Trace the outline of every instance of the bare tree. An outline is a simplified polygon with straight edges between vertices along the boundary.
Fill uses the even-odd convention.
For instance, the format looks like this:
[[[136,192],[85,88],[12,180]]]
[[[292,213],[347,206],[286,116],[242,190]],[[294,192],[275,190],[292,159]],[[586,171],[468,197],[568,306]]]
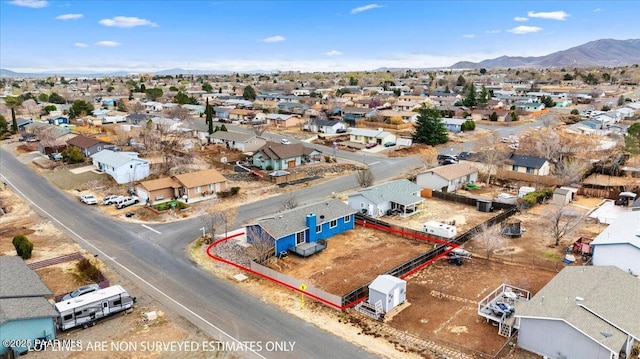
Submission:
[[[170,108],[165,111],[166,115],[170,117],[171,118],[176,118],[182,121],[183,121],[190,117],[190,111],[187,109],[180,106],[175,106],[171,108]]]
[[[362,187],[367,188],[365,187],[369,187],[374,184],[375,179],[373,174],[371,170],[367,167],[361,167],[356,169],[356,173],[355,173],[358,184]]]
[[[581,180],[585,174],[588,168],[588,163],[581,160],[565,159],[555,165],[555,173],[560,179],[564,185],[575,183]]]
[[[145,109],[144,105],[143,105],[139,102],[135,102],[130,105],[130,110],[134,113],[142,113]]]
[[[290,192],[285,198],[282,202],[282,205],[281,210],[284,211],[296,208],[298,205],[296,194],[292,192]]]
[[[500,232],[499,226],[496,225],[492,226],[488,226],[487,223],[483,223],[477,230],[476,234],[472,238],[472,240],[481,244],[485,251],[486,255],[486,259],[490,259],[490,257],[494,254],[495,250],[502,248],[504,245],[504,238]]]
[[[507,158],[507,149],[505,144],[501,142],[501,139],[498,133],[494,131],[488,136],[479,141],[476,146],[476,150],[482,154],[482,159],[484,162],[485,167],[484,169],[487,174],[487,186],[490,186],[492,174],[496,173],[499,166],[505,162]]]
[[[547,212],[544,218],[546,231],[553,237],[555,245],[558,246],[561,240],[565,237],[574,233],[583,222],[585,216],[581,213],[570,209],[565,205],[560,206],[553,204],[551,210]]]
[[[257,263],[264,264],[268,259],[274,255],[275,241],[266,231],[257,225],[247,226],[246,232],[247,240],[252,246],[249,252]]]
[[[265,122],[258,123],[251,120],[250,125],[253,132],[257,137],[261,137],[263,133],[267,130],[268,126],[265,119]]]
[[[36,115],[40,112],[40,108],[36,101],[32,99],[29,99],[22,102],[22,106],[27,112],[32,117]]]

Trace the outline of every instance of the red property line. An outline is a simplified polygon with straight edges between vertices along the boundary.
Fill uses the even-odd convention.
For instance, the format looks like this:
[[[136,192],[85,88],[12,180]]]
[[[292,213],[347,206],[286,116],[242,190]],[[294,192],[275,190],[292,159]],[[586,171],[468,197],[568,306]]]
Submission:
[[[208,246],[206,252],[209,257],[220,262],[227,264],[247,272],[272,281],[285,287],[310,297],[339,310],[343,311],[367,299],[366,295],[343,306],[334,303],[313,294],[309,293],[291,285],[242,265],[225,259],[211,253],[211,249],[220,244],[230,239],[246,234],[241,232],[215,241]],[[360,225],[373,228],[380,230],[410,236],[422,240],[452,246],[448,250],[426,262],[402,276],[401,278],[404,279],[419,271],[453,251],[458,245],[454,243],[447,242],[426,236],[419,236],[415,234],[387,228],[370,223],[362,222],[355,222]]]

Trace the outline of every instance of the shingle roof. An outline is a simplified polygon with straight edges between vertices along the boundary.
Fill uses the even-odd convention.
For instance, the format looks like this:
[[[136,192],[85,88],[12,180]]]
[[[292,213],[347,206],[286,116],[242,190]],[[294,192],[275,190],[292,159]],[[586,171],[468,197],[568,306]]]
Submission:
[[[10,298],[31,297],[52,295],[52,293],[44,284],[38,275],[26,265],[22,258],[15,256],[0,256],[0,298]]]
[[[31,297],[27,298],[10,298],[0,299],[0,326],[6,322],[16,320],[49,317],[56,317],[57,314],[53,306],[43,297]]]
[[[238,132],[228,131],[217,131],[210,135],[210,138],[224,140],[228,140],[243,143],[251,139],[257,137],[252,134],[247,134]]]
[[[427,173],[432,172],[447,180],[451,180],[466,176],[474,173],[479,171],[477,168],[471,165],[463,163],[457,163],[459,164],[454,164],[437,167],[431,169],[422,173]]]
[[[210,169],[201,171],[178,175],[175,175],[174,178],[188,188],[193,188],[193,187],[206,185],[214,183],[218,183],[227,181],[227,179],[215,169]]]
[[[355,213],[355,210],[343,202],[337,199],[333,199],[328,201],[297,208],[277,214],[276,216],[259,220],[255,222],[268,232],[273,238],[278,239],[294,233],[302,231],[308,228],[306,224],[306,216],[312,213],[316,215],[318,226],[319,224],[350,215]]]
[[[317,119],[312,123],[318,126],[333,126],[341,122],[342,121],[336,120],[329,120]]]
[[[514,165],[521,166],[529,168],[533,168],[540,169],[547,161],[545,158],[533,156],[526,156],[513,154],[510,159]]]
[[[141,181],[139,185],[146,189],[146,190],[151,191],[167,188],[179,188],[181,185],[174,179],[170,177],[156,179],[155,180]]]
[[[96,144],[101,143],[106,143],[95,138],[89,137],[82,135],[78,135],[66,141],[69,144],[76,147],[83,148],[87,148]]]
[[[261,153],[268,158],[277,160],[297,157],[311,154],[316,150],[308,148],[301,144],[296,143],[288,144],[289,145],[274,143],[276,142],[268,142],[257,151]]]
[[[349,197],[357,195],[361,195],[370,201],[376,204],[379,204],[391,201],[397,203],[404,205],[410,205],[424,201],[421,197],[413,193],[420,193],[421,187],[406,179],[399,179],[360,190],[355,193],[349,195]]]
[[[612,223],[601,233],[595,238],[591,245],[616,244],[629,244],[639,249],[640,249],[640,211],[632,211],[630,212],[623,212],[619,214],[616,220]]]
[[[92,158],[99,162],[112,167],[117,168],[133,160],[143,162],[148,162],[146,160],[127,155],[120,152],[116,152],[109,150],[103,150],[90,156]]]
[[[640,337],[640,304],[640,280],[614,266],[571,266],[565,268],[557,275],[528,302],[523,303],[516,314],[517,317],[541,318],[550,320],[557,319],[562,319],[611,350],[617,353],[627,338],[626,332],[636,338]],[[601,332],[606,332],[612,335],[606,338]]]

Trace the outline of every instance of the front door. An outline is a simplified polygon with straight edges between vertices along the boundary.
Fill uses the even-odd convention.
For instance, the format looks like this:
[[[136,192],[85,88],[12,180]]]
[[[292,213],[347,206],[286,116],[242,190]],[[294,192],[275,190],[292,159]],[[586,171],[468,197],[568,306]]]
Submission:
[[[295,159],[293,160],[289,160],[287,163],[288,168],[292,168],[296,166],[296,161]]]

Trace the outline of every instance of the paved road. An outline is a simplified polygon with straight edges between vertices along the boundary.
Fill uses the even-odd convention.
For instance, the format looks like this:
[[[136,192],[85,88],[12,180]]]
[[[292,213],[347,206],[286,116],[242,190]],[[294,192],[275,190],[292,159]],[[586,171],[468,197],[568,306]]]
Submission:
[[[294,317],[236,288],[234,284],[214,277],[194,265],[183,250],[187,243],[197,236],[199,226],[183,222],[176,223],[175,234],[169,233],[158,234],[135,224],[119,222],[93,211],[67,196],[41,177],[20,163],[2,147],[0,151],[0,172],[11,186],[28,199],[40,214],[49,218],[91,253],[98,254],[101,259],[134,282],[149,295],[176,311],[213,338],[224,340],[261,341],[264,348],[266,341],[290,342],[295,341],[294,352],[245,352],[245,357],[291,358],[332,358],[336,357],[369,358],[374,356],[334,335]],[[247,212],[256,213],[272,210],[266,201],[263,208],[259,203],[247,206]],[[301,193],[301,199],[312,199],[313,193]],[[348,181],[334,184],[336,189],[349,185]]]
[[[156,231],[152,231],[137,224],[119,222],[93,211],[87,211],[87,207],[70,198],[15,159],[3,148],[1,152],[0,173],[25,197],[35,202],[38,212],[54,221],[87,250],[100,256],[122,274],[130,278],[149,294],[188,319],[213,338],[231,340],[223,332],[240,341],[296,341],[295,351],[291,353],[258,353],[267,357],[285,358],[372,357],[369,353],[303,321],[292,317],[278,309],[238,290],[229,282],[214,277],[194,266],[185,250],[189,243],[200,234],[201,222],[195,219],[160,225],[149,225]],[[296,199],[299,204],[311,203],[358,186],[355,176],[345,176],[297,191]],[[389,178],[421,165],[417,159],[411,158],[390,159],[369,155],[365,160],[378,180]],[[238,223],[270,214],[282,205],[283,197],[272,197],[267,199],[242,205],[239,209]],[[338,154],[339,162],[345,158],[357,161],[362,155],[345,152]]]

